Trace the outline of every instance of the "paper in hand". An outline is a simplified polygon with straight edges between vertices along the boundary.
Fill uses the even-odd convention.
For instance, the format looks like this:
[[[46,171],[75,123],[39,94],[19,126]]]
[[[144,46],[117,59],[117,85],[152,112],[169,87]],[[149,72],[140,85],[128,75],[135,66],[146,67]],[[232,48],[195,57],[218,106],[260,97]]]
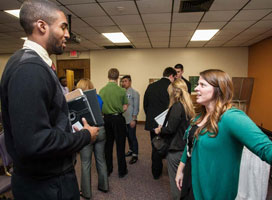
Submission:
[[[78,128],[78,130],[84,129],[83,128],[83,127],[79,121],[78,121],[72,125],[73,131],[74,134],[76,132],[74,128],[74,127]]]

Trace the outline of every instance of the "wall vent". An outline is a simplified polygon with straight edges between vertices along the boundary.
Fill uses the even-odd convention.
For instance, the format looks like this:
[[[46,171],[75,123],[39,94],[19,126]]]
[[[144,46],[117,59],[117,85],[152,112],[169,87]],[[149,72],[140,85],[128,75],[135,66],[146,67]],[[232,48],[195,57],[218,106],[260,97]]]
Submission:
[[[186,12],[205,12],[209,10],[214,0],[181,0],[180,3],[179,13]]]
[[[106,49],[129,49],[134,47],[131,45],[117,45],[115,46],[102,46]]]

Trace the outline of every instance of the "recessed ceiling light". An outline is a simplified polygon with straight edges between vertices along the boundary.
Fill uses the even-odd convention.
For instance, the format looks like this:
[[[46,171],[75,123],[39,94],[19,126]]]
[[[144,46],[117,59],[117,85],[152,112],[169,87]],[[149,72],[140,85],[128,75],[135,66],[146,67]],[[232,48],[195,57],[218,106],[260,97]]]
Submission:
[[[121,32],[118,32],[114,33],[102,33],[104,36],[114,43],[130,43],[130,42],[125,35]]]
[[[191,41],[207,41],[211,39],[219,30],[220,29],[210,29],[208,30],[196,30],[192,38],[191,37]]]
[[[13,10],[4,10],[4,12],[8,13],[18,18],[19,18],[20,9],[15,9]]]
[[[21,37],[22,40],[27,40],[27,37]]]

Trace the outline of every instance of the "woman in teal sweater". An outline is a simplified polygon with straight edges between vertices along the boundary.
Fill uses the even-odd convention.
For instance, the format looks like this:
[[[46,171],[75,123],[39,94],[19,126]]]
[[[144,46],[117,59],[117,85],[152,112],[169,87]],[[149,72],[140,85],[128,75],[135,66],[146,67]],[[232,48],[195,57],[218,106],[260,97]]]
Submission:
[[[244,145],[263,160],[271,164],[272,162],[272,143],[269,139],[244,112],[232,107],[231,101],[233,94],[233,88],[231,79],[226,73],[220,70],[207,70],[200,73],[198,85],[195,90],[197,93],[196,102],[201,105],[197,111],[197,116],[187,130],[185,136],[187,143],[180,163],[178,169],[176,177],[176,183],[179,190],[182,190],[182,199],[211,200],[234,200],[237,194],[238,186],[240,164],[243,147]]]

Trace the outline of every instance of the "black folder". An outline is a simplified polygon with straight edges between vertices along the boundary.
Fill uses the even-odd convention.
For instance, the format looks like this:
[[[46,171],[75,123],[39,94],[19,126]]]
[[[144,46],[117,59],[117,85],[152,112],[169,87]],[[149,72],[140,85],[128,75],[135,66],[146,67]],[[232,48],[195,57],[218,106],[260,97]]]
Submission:
[[[67,102],[69,110],[69,118],[71,122],[72,125],[79,121],[82,125],[83,126],[82,118],[84,117],[87,121],[89,125],[93,126],[95,125],[94,120],[94,116],[90,107],[87,97],[84,95],[77,97]]]
[[[103,126],[104,124],[104,122],[101,109],[100,110],[100,106],[97,97],[96,89],[91,89],[93,90],[87,90],[83,92],[86,96],[88,100],[92,113],[94,117],[93,122],[95,123],[92,125],[97,126]]]

